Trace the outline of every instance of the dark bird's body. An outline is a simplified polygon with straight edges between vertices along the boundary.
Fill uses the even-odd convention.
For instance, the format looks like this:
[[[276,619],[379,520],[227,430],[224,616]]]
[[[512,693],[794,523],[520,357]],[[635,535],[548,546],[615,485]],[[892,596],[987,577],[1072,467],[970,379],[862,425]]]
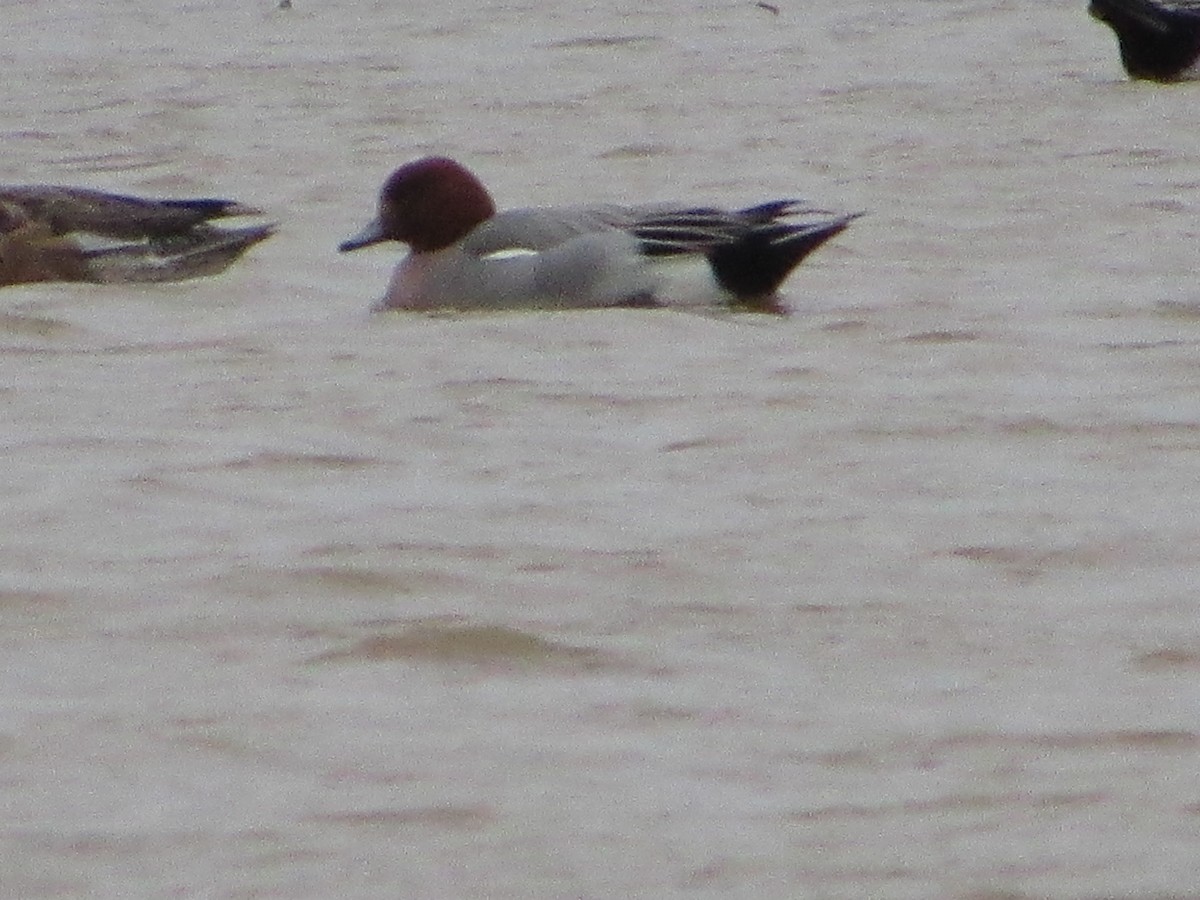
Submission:
[[[1117,36],[1122,63],[1130,78],[1166,82],[1200,80],[1200,3],[1195,0],[1172,0],[1168,3],[1157,0],[1091,0],[1089,11],[1093,17],[1111,27]]]

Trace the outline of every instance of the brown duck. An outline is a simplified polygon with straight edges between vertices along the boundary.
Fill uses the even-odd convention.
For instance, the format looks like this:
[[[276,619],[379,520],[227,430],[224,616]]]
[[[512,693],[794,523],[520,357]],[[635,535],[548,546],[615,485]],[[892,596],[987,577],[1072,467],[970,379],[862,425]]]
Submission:
[[[51,281],[126,283],[178,281],[220,273],[253,245],[274,234],[275,224],[222,228],[209,224],[212,219],[256,215],[261,211],[232,201],[215,199],[153,200],[78,188],[39,186],[0,186],[0,286]]]

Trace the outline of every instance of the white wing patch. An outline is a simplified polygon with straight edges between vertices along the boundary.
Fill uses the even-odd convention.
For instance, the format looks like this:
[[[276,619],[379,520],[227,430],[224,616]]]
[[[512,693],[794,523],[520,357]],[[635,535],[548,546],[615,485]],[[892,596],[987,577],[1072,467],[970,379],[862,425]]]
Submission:
[[[488,253],[481,256],[480,259],[487,260],[499,260],[523,257],[534,256],[538,255],[538,251],[525,248],[514,247]]]

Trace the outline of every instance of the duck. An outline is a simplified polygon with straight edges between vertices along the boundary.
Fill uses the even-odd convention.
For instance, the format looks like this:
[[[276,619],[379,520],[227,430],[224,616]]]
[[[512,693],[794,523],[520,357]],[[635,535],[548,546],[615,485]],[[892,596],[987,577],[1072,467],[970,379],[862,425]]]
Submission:
[[[712,303],[749,311],[784,312],[777,290],[807,255],[847,228],[861,213],[839,214],[811,208],[797,200],[773,200],[740,209],[670,203],[523,208],[500,211],[482,181],[461,163],[440,155],[411,160],[393,171],[379,193],[376,217],[337,248],[344,253],[392,240],[408,245],[409,251],[396,268],[376,310],[486,310],[688,306]],[[686,274],[676,270],[677,263],[691,263]]]
[[[261,210],[234,201],[219,199],[150,199],[83,188],[48,185],[0,186],[0,286],[45,282],[140,283],[181,281],[221,273],[249,248],[275,234],[274,223],[222,228],[209,224],[212,219],[262,215]]]
[[[1089,11],[1091,16],[1112,28],[1116,35],[1123,67],[1131,78],[1166,83],[1200,79],[1200,2],[1196,0],[1090,0]]]

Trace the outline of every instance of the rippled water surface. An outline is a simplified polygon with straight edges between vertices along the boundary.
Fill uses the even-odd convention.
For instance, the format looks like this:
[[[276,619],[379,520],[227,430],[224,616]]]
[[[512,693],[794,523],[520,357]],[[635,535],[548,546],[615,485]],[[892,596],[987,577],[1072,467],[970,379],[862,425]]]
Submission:
[[[1200,477],[1197,87],[1156,88],[1124,81],[1112,36],[1076,2],[779,2],[778,16],[751,2],[411,3],[299,0],[286,12],[269,3],[28,0],[0,5],[5,41],[4,181],[78,184],[155,195],[229,195],[272,211],[282,229],[221,278],[153,288],[45,285],[0,294],[0,654],[0,895],[7,897],[482,897],[1193,898],[1200,883]],[[744,205],[783,195],[868,214],[787,282],[788,318],[633,311],[423,317],[368,313],[397,255],[386,249],[341,258],[333,248],[371,213],[378,184],[394,165],[430,151],[455,155],[480,173],[503,205],[685,198]]]

